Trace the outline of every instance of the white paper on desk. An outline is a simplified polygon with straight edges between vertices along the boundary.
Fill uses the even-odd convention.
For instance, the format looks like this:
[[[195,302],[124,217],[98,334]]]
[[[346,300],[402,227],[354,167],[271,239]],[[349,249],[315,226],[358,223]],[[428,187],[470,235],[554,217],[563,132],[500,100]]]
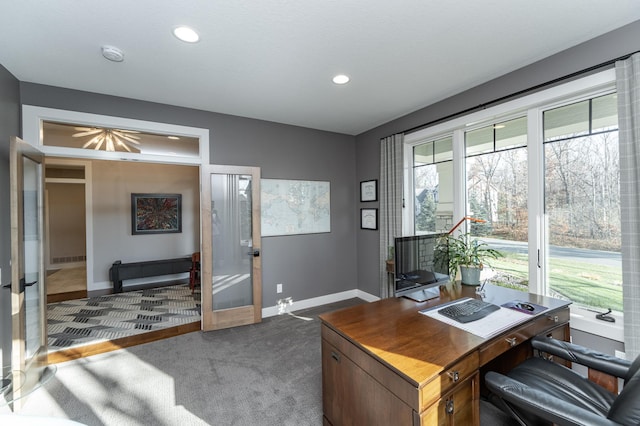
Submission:
[[[485,317],[481,319],[467,323],[461,323],[442,315],[438,313],[438,309],[431,309],[420,312],[427,316],[438,320],[466,331],[483,338],[487,338],[498,334],[512,327],[517,324],[532,318],[530,315],[507,308],[500,307],[500,309],[491,313]],[[466,301],[464,300],[458,303]]]

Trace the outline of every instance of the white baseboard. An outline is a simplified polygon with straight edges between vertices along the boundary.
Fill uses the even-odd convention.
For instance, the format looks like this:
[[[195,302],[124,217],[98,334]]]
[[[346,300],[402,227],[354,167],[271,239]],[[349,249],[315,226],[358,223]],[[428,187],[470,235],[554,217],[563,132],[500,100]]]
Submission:
[[[47,265],[47,270],[55,270],[71,268],[75,268],[82,267],[86,265],[86,262],[82,261],[81,262],[77,262],[61,263],[51,264]]]
[[[94,291],[108,290],[112,290],[113,289],[113,285],[111,281],[102,281],[98,282],[94,281],[91,287],[87,289],[89,292]]]
[[[337,293],[298,301],[294,300],[292,305],[288,307],[288,312],[293,312],[310,308],[353,298],[359,298],[369,302],[378,301],[379,297],[370,294],[357,289]],[[270,306],[262,309],[262,317],[264,318],[278,315],[278,306]]]

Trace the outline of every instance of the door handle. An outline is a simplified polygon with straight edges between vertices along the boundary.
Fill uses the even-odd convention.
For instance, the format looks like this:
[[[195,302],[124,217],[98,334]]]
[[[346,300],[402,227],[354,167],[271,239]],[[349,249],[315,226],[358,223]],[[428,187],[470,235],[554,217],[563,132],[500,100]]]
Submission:
[[[24,277],[20,279],[20,293],[21,293],[26,291],[26,287],[30,287],[37,283],[38,282],[37,280],[32,282],[27,283],[25,278]]]
[[[259,257],[260,255],[260,251],[259,249],[255,249],[257,250],[247,252],[247,255],[250,255],[254,257]]]
[[[20,281],[20,287],[19,291],[22,292],[24,292],[26,288],[32,286],[38,282],[37,280],[29,283],[26,283],[26,282],[25,278],[21,278]],[[9,282],[9,283],[2,286],[3,288],[7,288],[10,289],[11,287],[11,282]]]

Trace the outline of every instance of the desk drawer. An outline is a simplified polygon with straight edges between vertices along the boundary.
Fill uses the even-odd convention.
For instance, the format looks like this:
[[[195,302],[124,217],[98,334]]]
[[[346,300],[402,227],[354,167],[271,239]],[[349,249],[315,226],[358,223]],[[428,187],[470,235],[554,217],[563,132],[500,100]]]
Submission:
[[[466,426],[479,424],[479,375],[475,374],[463,382],[458,384],[448,393],[443,395],[441,399],[419,415],[419,424],[422,426],[450,426],[461,425]]]
[[[554,311],[553,313],[544,315],[536,321],[536,335],[541,335],[546,334],[552,330],[562,325],[568,324],[570,319],[570,311],[568,307],[558,311]],[[558,335],[553,337],[558,338]]]
[[[491,342],[480,348],[480,365],[484,365],[510,349],[526,341],[535,335],[538,327],[535,321],[524,325],[508,333],[506,333],[491,340]]]
[[[488,344],[480,348],[480,365],[484,365],[495,358],[512,348],[519,345],[537,335],[544,334],[569,322],[569,309],[567,308],[537,317],[534,321],[526,323],[512,331],[504,334],[495,338]]]
[[[444,371],[436,378],[423,387],[420,391],[420,408],[423,409],[429,406],[441,398],[441,396],[464,381],[478,370],[479,365],[478,360],[478,352],[474,351],[465,357],[460,361]]]

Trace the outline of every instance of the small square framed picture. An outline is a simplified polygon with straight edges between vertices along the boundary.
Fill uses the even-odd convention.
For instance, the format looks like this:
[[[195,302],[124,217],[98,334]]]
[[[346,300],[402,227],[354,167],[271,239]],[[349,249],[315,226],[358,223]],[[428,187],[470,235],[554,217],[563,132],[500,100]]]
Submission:
[[[361,229],[374,230],[378,229],[378,208],[361,208]]]
[[[375,178],[374,180],[364,181],[360,182],[360,202],[364,202],[378,201],[377,181]]]

